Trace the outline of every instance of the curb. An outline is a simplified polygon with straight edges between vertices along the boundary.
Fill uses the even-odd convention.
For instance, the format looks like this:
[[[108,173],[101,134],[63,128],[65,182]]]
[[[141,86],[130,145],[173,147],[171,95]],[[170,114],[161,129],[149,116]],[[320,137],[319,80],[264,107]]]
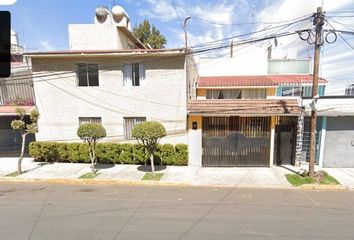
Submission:
[[[245,189],[249,188],[256,189],[277,189],[300,190],[339,190],[341,191],[350,189],[342,185],[329,185],[309,184],[305,184],[297,187],[293,186],[276,186],[254,185],[247,185],[207,184],[186,183],[174,182],[165,182],[148,180],[132,180],[110,179],[44,179],[34,178],[28,179],[12,177],[0,177],[0,183],[39,183],[55,184],[90,185],[118,185],[141,186],[154,186],[177,187],[201,187],[234,188]]]
[[[339,184],[337,185],[328,185],[310,184],[305,184],[295,188],[309,190],[348,190],[348,188],[344,186]]]
[[[104,185],[120,185],[143,186],[172,186],[181,187],[194,186],[190,184],[171,182],[165,182],[141,180],[122,180],[116,179],[118,180],[106,179],[25,179],[13,177],[0,177],[0,182],[3,183],[38,183],[61,184],[81,184]]]

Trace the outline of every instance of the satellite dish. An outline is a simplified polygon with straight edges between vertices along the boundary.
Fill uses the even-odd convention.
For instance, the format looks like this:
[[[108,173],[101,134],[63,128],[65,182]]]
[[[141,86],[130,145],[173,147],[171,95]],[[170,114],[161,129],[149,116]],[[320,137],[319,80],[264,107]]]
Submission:
[[[96,10],[96,18],[99,23],[104,23],[106,20],[109,14],[109,12],[107,8],[105,7],[98,7]]]

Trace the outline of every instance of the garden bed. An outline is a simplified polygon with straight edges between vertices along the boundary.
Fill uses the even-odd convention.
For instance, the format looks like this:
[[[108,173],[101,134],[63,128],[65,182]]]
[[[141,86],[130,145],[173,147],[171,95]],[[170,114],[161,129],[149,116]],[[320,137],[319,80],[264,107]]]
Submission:
[[[340,183],[333,177],[324,171],[319,171],[317,172],[316,172],[314,177],[304,176],[303,176],[299,174],[287,174],[286,177],[289,183],[290,183],[294,186],[298,187],[299,186],[311,184],[322,185],[340,185]]]

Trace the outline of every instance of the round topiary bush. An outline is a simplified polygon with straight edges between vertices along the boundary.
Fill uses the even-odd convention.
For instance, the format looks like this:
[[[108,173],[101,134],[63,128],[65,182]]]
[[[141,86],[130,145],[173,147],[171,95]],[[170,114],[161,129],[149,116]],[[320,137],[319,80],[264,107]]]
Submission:
[[[91,170],[95,175],[97,171],[96,166],[97,162],[96,151],[96,145],[99,140],[100,139],[105,137],[106,135],[106,131],[104,127],[100,124],[92,123],[87,123],[80,126],[77,131],[77,135],[83,140],[88,143],[90,159],[91,159]]]

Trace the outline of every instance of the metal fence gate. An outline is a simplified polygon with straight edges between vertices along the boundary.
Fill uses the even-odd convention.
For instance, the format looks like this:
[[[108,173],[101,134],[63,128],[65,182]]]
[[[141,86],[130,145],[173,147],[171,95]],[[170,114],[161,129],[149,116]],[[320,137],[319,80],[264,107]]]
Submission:
[[[212,167],[262,167],[269,166],[270,142],[270,117],[242,117],[235,116],[231,117],[203,117],[202,138],[203,155],[202,156],[202,165]]]

